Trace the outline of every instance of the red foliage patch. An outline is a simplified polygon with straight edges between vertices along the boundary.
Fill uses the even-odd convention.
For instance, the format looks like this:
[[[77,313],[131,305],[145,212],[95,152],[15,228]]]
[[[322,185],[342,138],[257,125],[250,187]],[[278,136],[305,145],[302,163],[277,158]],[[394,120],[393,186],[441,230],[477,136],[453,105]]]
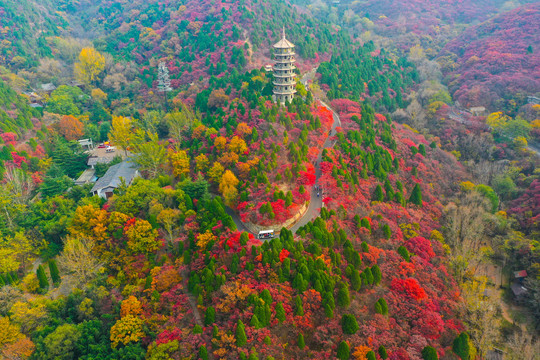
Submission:
[[[417,280],[413,278],[401,279],[396,278],[392,280],[391,287],[392,290],[398,293],[405,295],[410,298],[420,301],[426,299],[427,295],[424,289],[420,285]]]

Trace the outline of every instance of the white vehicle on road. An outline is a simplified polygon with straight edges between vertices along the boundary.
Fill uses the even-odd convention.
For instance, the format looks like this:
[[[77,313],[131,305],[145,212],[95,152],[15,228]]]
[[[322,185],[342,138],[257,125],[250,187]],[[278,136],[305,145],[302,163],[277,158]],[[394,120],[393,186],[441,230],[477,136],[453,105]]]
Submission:
[[[259,231],[258,236],[259,239],[269,239],[274,238],[274,230],[262,230],[264,231]]]

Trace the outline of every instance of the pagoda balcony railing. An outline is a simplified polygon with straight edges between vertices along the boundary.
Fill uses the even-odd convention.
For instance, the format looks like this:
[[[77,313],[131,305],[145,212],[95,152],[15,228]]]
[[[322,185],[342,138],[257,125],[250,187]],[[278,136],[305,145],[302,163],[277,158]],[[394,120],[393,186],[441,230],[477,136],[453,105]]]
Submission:
[[[296,62],[295,58],[276,58],[275,61],[276,64],[285,64],[292,63]]]
[[[274,70],[294,70],[295,68],[295,66],[291,64],[286,64],[286,65],[279,63],[278,63],[273,66]]]
[[[296,85],[296,81],[292,80],[293,81],[282,81],[284,82],[277,81],[273,81],[273,84],[277,86],[292,86]]]
[[[293,89],[289,90],[280,91],[279,89],[274,89],[273,92],[274,94],[279,95],[289,95],[297,93],[295,92],[297,91]]]
[[[289,51],[280,51],[276,50],[274,53],[275,56],[280,56],[295,55],[295,52],[291,50]]]
[[[273,72],[274,79],[275,78],[286,78],[295,77],[296,75],[292,70],[291,72],[287,74],[283,73]]]

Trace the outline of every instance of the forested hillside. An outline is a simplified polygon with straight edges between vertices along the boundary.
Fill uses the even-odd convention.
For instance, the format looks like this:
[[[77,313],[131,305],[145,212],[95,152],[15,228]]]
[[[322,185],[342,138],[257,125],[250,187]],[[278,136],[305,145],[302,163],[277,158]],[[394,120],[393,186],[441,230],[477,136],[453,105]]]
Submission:
[[[531,336],[540,319],[533,310],[538,303],[538,216],[538,160],[526,148],[540,128],[540,106],[516,104],[510,116],[500,111],[483,118],[454,106],[454,100],[465,101],[473,86],[500,87],[503,75],[519,81],[496,94],[506,100],[523,99],[520,81],[529,76],[530,92],[538,87],[532,60],[538,59],[535,44],[510,62],[492,64],[494,51],[474,55],[504,39],[505,53],[522,51],[519,43],[536,40],[518,31],[534,32],[536,3],[490,19],[493,14],[515,5],[496,1],[343,2],[334,6],[319,2],[269,0],[135,1],[105,0],[52,0],[41,2],[4,0],[0,14],[3,60],[0,77],[0,358],[110,360],[211,359],[468,360],[485,359],[498,347],[511,359],[536,359],[538,345]],[[280,77],[264,65],[273,64],[273,45],[284,35],[296,46],[296,93],[292,102],[276,103],[272,93]],[[499,293],[499,283],[511,303],[510,281],[526,289],[519,303],[531,320],[518,326],[509,321],[510,308]],[[451,38],[472,22],[486,20],[446,46],[437,63],[433,59]],[[448,81],[449,89],[442,83],[439,61]],[[515,279],[513,273],[524,269],[528,277]]]
[[[540,39],[540,4],[536,3],[513,10],[472,28],[466,31],[456,39],[447,44],[440,54],[443,74],[454,99],[458,101],[467,107],[478,106],[485,106],[493,110],[500,109],[512,110],[511,100],[523,105],[526,96],[536,95],[540,88],[540,50],[538,46]]]
[[[29,66],[34,66],[39,58],[52,56],[52,50],[51,43],[54,42],[54,37],[62,32],[62,29],[66,27],[67,23],[62,14],[54,10],[55,0],[36,1],[32,0],[22,0],[18,1],[5,1],[0,4],[0,65],[9,65],[15,68],[21,68]]]

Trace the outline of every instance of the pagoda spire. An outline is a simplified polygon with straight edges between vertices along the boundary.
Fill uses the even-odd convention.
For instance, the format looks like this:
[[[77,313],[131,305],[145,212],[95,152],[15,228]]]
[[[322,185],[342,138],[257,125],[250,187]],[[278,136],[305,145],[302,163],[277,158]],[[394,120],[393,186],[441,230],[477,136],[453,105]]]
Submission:
[[[285,28],[283,25],[282,32],[282,39],[285,39],[286,38],[285,33]]]

